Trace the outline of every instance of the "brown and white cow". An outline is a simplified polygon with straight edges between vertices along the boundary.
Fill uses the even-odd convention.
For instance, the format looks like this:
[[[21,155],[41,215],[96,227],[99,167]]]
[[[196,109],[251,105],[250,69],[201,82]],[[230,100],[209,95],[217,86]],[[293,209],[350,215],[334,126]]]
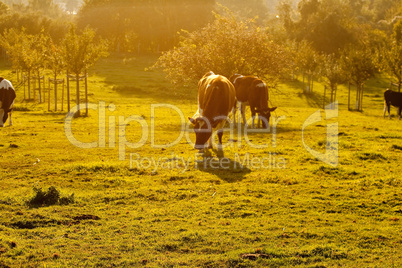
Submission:
[[[235,104],[235,89],[231,82],[225,77],[220,75],[216,75],[212,72],[207,72],[201,79],[198,84],[198,112],[191,118],[189,117],[190,122],[194,125],[196,136],[195,148],[201,150],[205,149],[207,143],[209,140],[209,148],[213,147],[211,138],[213,130],[217,130],[217,134],[219,139],[218,150],[222,150],[222,145],[223,127]]]
[[[389,117],[390,118],[391,118],[390,111],[390,107],[391,105],[398,108],[398,112],[397,113],[399,117],[399,119],[401,119],[402,101],[402,93],[393,91],[389,89],[387,89],[384,93],[384,117],[385,119],[386,111],[388,111]]]
[[[268,105],[269,96],[267,87],[265,82],[257,77],[253,76],[244,76],[239,74],[235,74],[229,79],[233,84],[235,86],[237,103],[239,103],[239,108],[241,112],[243,123],[246,124],[245,111],[245,106],[249,105],[251,110],[252,118],[252,126],[254,129],[254,122],[255,116],[257,113],[260,121],[261,120],[264,128],[269,128],[269,121],[272,111],[276,111],[277,107],[269,108]],[[234,107],[233,116],[233,122],[235,125],[236,111],[236,107]]]
[[[9,115],[10,115],[10,119],[9,124],[12,125],[11,114],[12,109],[14,104],[14,101],[16,96],[15,91],[10,81],[7,80],[2,77],[0,77],[0,127],[3,127]]]

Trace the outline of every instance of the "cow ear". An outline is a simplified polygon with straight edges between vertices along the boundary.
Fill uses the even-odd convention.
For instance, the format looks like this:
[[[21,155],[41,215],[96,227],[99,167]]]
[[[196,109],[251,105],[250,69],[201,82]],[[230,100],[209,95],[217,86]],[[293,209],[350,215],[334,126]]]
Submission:
[[[268,111],[272,112],[276,110],[277,108],[278,107],[273,107],[268,109],[270,110]]]
[[[194,125],[196,124],[196,119],[189,117],[188,116],[189,121]]]

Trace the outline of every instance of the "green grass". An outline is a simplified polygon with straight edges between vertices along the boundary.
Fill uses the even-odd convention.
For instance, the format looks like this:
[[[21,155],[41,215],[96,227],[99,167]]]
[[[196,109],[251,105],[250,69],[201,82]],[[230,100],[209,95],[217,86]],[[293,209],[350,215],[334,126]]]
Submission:
[[[339,114],[337,118],[316,123],[306,128],[304,134],[305,144],[324,154],[326,145],[326,124],[339,123],[339,166],[332,167],[318,160],[304,149],[301,132],[305,120],[322,106],[323,85],[316,83],[314,95],[306,96],[302,93],[301,82],[285,81],[270,95],[272,106],[278,106],[275,116],[287,116],[279,122],[274,146],[272,133],[249,133],[248,139],[255,145],[267,145],[261,149],[254,148],[245,142],[245,137],[224,135],[226,160],[219,160],[213,150],[207,162],[194,162],[202,159],[184,137],[175,145],[165,149],[152,147],[151,122],[155,122],[155,145],[173,143],[179,136],[181,124],[179,113],[167,108],[157,108],[151,115],[151,105],[164,103],[177,106],[185,117],[193,115],[197,108],[196,86],[184,88],[171,86],[160,71],[144,71],[155,61],[155,57],[113,56],[101,61],[91,72],[89,83],[90,101],[97,104],[101,101],[115,105],[115,109],[106,109],[105,148],[80,149],[69,143],[64,130],[65,112],[47,111],[47,104],[22,103],[22,86],[18,90],[17,110],[13,113],[14,126],[0,129],[0,267],[287,267],[402,267],[402,222],[401,139],[402,123],[395,118],[383,119],[382,93],[388,81],[381,77],[369,81],[364,98],[364,112],[347,112],[347,88],[341,87],[338,94]],[[119,129],[116,122],[109,133],[109,122],[119,121],[119,116],[135,116],[139,122],[146,122],[149,135],[142,147],[125,149],[125,160],[119,160]],[[90,110],[89,117],[73,119],[72,130],[78,140],[84,142],[98,141],[99,112]],[[37,193],[34,189],[48,190],[53,185],[62,198],[74,197],[71,202],[28,206]],[[139,142],[144,130],[136,120],[126,126],[126,139],[132,143]],[[4,64],[0,67],[3,76],[14,82],[15,75]],[[194,133],[188,131],[188,137],[194,141]],[[220,162],[225,168],[212,168]]]

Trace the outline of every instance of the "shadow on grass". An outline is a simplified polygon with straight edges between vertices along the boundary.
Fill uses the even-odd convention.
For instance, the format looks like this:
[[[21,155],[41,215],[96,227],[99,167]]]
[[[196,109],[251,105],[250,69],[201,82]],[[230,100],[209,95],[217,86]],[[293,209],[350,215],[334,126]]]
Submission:
[[[44,117],[45,116],[66,116],[68,112],[66,111],[56,111],[58,112],[50,111],[46,111],[42,112],[30,112],[29,115],[36,116]]]
[[[124,97],[150,98],[160,101],[173,100],[181,99],[182,100],[194,100],[196,97],[197,91],[196,93],[197,88],[196,86],[192,87],[184,87],[180,89],[173,87],[166,86],[157,83],[151,85],[142,87],[138,86],[113,86],[113,91]]]
[[[173,86],[166,78],[166,74],[159,70],[151,70],[150,68],[158,60],[158,55],[121,55],[114,55],[105,59],[100,60],[97,64],[94,73],[98,76],[104,78],[104,83],[112,88],[113,91],[125,98],[135,97],[136,98],[153,99],[156,101],[179,100],[196,100],[197,94],[197,83],[190,86]]]
[[[323,96],[320,94],[315,92],[311,92],[309,93],[298,93],[298,97],[302,99],[306,99],[307,103],[310,107],[314,107],[321,108],[323,104]]]
[[[225,181],[230,183],[242,181],[246,177],[244,176],[248,174],[252,171],[245,166],[243,166],[240,162],[224,157],[216,158],[203,156],[202,160],[197,161],[197,167],[200,171],[204,172],[209,173],[216,176]]]

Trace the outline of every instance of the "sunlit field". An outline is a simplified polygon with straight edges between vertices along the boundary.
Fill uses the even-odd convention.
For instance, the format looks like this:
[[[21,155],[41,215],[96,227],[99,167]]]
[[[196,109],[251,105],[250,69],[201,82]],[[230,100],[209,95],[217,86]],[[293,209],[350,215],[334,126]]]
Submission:
[[[322,81],[316,81],[312,94],[304,94],[302,79],[282,81],[276,89],[270,91],[270,105],[279,107],[273,114],[270,131],[258,133],[238,128],[224,133],[224,158],[217,158],[214,150],[209,150],[209,157],[200,156],[191,144],[196,138],[186,120],[197,111],[197,84],[185,87],[171,85],[160,70],[147,70],[156,60],[157,56],[113,55],[100,61],[89,71],[89,102],[94,104],[87,117],[72,118],[71,124],[66,124],[66,111],[48,111],[47,103],[23,102],[23,88],[5,63],[1,63],[1,74],[16,85],[17,99],[13,116],[14,125],[0,128],[0,267],[282,267],[402,267],[402,176],[402,123],[396,116],[396,108],[391,108],[392,118],[383,118],[383,92],[390,84],[384,76],[371,79],[366,85],[363,102],[363,112],[348,111],[348,88],[340,87],[337,97],[339,104],[337,116],[326,120],[323,97],[324,87]],[[316,158],[305,147],[323,154],[335,144],[327,144],[327,127],[331,123],[339,127],[331,137],[338,140],[337,166],[332,166]],[[40,188],[43,200],[51,199],[49,187],[58,192],[53,203],[35,203]],[[320,110],[321,120],[305,126],[306,119]],[[352,89],[352,104],[355,98],[355,89]],[[66,129],[71,130],[72,135],[66,135]],[[89,144],[94,148],[79,148]]]

